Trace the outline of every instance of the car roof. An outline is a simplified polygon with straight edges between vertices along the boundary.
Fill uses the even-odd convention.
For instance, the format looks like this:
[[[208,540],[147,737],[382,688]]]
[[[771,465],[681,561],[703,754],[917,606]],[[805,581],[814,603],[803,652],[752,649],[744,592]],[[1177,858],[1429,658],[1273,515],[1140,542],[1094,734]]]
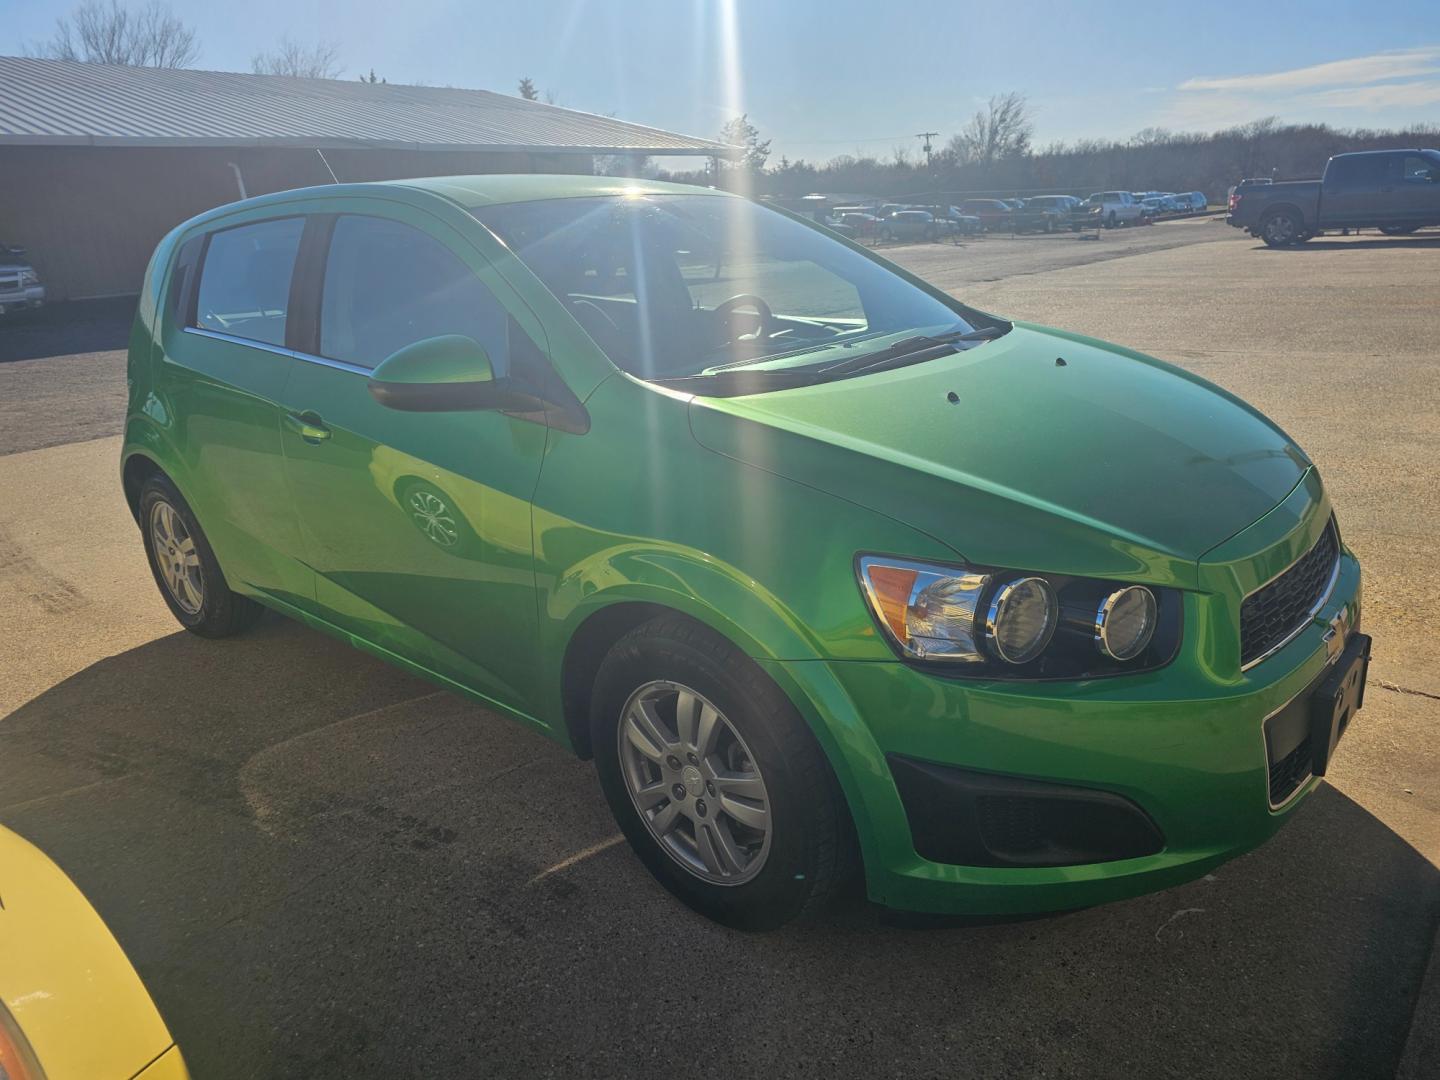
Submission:
[[[454,176],[386,181],[385,184],[431,191],[467,207],[508,203],[600,196],[660,194],[689,194],[730,196],[730,193],[709,188],[652,180],[581,175],[541,174],[497,174],[489,175]]]
[[[282,208],[301,200],[332,196],[362,196],[383,197],[388,193],[413,192],[442,197],[467,209],[488,205],[599,196],[663,194],[681,194],[735,198],[733,194],[715,189],[650,180],[579,175],[495,174],[487,175],[434,177],[372,182],[330,184],[279,191],[212,208],[186,221],[182,228],[207,227],[239,211],[270,206]]]

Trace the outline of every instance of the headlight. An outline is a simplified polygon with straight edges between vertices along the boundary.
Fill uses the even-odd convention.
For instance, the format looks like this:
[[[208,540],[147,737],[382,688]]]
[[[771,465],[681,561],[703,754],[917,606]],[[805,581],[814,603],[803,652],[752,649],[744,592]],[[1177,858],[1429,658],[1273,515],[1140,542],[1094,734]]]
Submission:
[[[909,658],[975,663],[985,659],[977,647],[975,620],[980,597],[989,580],[987,576],[950,568],[892,560],[883,561],[867,556],[860,559],[861,583],[872,609],[895,646]]]
[[[22,271],[20,275],[20,284],[23,286],[34,286],[39,284],[40,280],[37,273],[33,270],[26,269]]]
[[[989,604],[985,624],[985,639],[987,644],[1000,659],[1012,664],[1024,664],[1038,657],[1049,643],[1056,629],[1058,605],[1054,591],[1042,577],[1027,577],[1006,583],[997,589]]]
[[[1154,594],[1146,587],[1136,585],[1117,590],[1106,597],[1097,608],[1095,619],[1095,643],[1101,653],[1118,661],[1127,661],[1139,655],[1149,644],[1154,634],[1158,607]]]
[[[1085,678],[1148,670],[1169,662],[1178,650],[1182,604],[1178,591],[1071,576],[932,564],[865,554],[856,562],[861,589],[882,631],[900,656],[978,678],[1024,679]]]

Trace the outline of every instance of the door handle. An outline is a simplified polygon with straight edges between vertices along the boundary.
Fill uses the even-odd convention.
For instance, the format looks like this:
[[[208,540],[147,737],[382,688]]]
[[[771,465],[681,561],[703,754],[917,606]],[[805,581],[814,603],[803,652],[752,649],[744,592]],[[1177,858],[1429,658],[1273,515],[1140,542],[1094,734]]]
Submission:
[[[298,414],[294,413],[287,413],[284,418],[287,427],[299,434],[301,438],[310,443],[317,444],[329,438],[332,433],[317,414],[311,411]]]

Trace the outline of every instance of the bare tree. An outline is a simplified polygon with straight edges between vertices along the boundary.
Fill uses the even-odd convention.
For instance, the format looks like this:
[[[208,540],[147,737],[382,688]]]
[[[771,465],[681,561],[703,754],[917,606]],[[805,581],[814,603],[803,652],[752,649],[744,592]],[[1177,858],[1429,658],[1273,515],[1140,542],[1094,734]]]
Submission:
[[[324,79],[335,79],[344,71],[343,66],[339,62],[338,44],[333,42],[318,42],[308,45],[303,44],[284,37],[273,51],[257,53],[252,58],[252,71],[256,74],[281,75],[301,78]]]
[[[950,140],[948,146],[959,162],[988,166],[1002,159],[1024,157],[1029,151],[1033,128],[1027,100],[1022,94],[1011,92],[1006,94],[992,96],[984,109],[977,111],[961,131]]]
[[[539,95],[531,78],[527,76],[519,79],[518,90],[519,96],[528,101],[534,101],[538,99]]]
[[[199,56],[199,47],[194,30],[158,0],[137,8],[122,7],[118,0],[110,0],[108,5],[98,0],[87,0],[70,13],[57,19],[55,35],[51,39],[26,48],[27,53],[36,56],[93,63],[170,68],[187,67]]]

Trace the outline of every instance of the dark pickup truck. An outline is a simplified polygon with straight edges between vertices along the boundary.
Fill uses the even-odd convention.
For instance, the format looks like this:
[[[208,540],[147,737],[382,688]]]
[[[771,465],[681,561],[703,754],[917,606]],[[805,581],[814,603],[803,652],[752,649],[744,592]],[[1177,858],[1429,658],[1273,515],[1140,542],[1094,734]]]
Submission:
[[[1391,236],[1409,233],[1424,226],[1440,225],[1440,150],[1419,149],[1350,153],[1330,157],[1321,180],[1279,182],[1260,185],[1241,185],[1230,196],[1228,223],[1258,237],[1271,247],[1284,247],[1300,243],[1328,229],[1374,227]]]

